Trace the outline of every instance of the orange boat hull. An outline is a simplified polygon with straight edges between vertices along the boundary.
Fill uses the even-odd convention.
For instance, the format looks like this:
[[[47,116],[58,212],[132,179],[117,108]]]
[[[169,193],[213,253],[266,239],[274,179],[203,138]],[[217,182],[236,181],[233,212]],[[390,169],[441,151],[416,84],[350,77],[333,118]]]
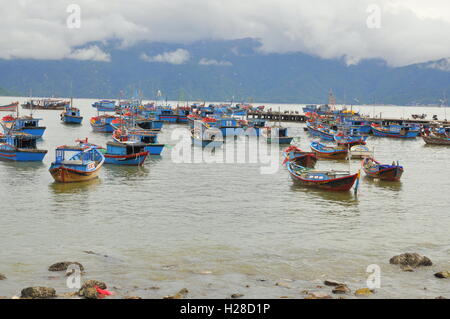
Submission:
[[[95,171],[88,172],[84,172],[71,169],[64,167],[64,166],[56,168],[50,170],[50,172],[55,181],[59,183],[66,183],[83,182],[98,178],[100,170],[101,165],[99,165]]]

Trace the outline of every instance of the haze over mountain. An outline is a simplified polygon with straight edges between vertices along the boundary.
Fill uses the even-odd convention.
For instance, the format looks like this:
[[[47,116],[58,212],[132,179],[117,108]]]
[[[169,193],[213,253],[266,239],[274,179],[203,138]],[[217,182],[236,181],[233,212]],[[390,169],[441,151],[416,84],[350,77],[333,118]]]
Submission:
[[[325,103],[328,91],[332,89],[340,103],[437,104],[446,91],[448,97],[450,86],[450,68],[447,60],[391,68],[385,61],[377,59],[365,60],[356,65],[348,65],[344,59],[324,59],[301,53],[259,53],[260,42],[253,39],[224,41],[202,41],[186,44],[142,43],[123,49],[117,47],[117,43],[101,44],[97,43],[88,45],[107,53],[107,61],[96,61],[67,59],[57,60],[34,60],[28,59],[0,60],[0,86],[27,95],[31,92],[36,96],[72,96],[93,98],[108,97],[117,98],[122,89],[127,97],[136,89],[141,89],[145,97],[152,98],[158,89],[169,99],[222,101],[237,100],[269,102]]]
[[[246,100],[315,103],[324,102],[330,88],[341,102],[412,104],[418,103],[435,104],[445,95],[449,96],[450,18],[450,2],[443,0],[350,0],[343,1],[325,0],[313,2],[309,0],[170,0],[128,0],[77,0],[75,4],[70,0],[31,0],[9,1],[0,0],[2,10],[7,13],[0,21],[0,87],[28,95],[31,89],[34,95],[72,95],[82,97],[117,97],[120,90],[126,90],[128,96],[133,88],[142,89],[145,96],[152,97],[158,88],[170,99],[213,100]]]

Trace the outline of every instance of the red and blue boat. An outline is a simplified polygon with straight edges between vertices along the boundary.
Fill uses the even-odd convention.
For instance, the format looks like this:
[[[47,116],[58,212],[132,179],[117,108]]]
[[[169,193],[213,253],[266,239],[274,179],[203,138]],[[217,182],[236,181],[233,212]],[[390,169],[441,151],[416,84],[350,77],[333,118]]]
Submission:
[[[25,162],[38,161],[36,162],[42,161],[46,154],[47,154],[47,150],[43,150],[37,149],[37,145],[36,147],[38,137],[29,134],[23,133],[13,133],[15,134],[0,135],[0,159],[10,161],[16,161]]]
[[[110,133],[114,132],[114,127],[111,125],[114,119],[119,119],[119,117],[111,115],[108,115],[104,114],[106,115],[101,115],[93,117],[90,119],[90,123],[93,129],[93,131],[97,132],[106,133]]]
[[[310,146],[311,150],[315,153],[318,158],[327,159],[333,159],[337,160],[346,159],[349,151],[348,148],[341,146],[327,146],[318,142],[314,141],[310,143]]]
[[[306,152],[293,145],[286,148],[283,152],[284,159],[283,164],[284,166],[288,162],[292,162],[297,165],[300,166],[307,168],[314,168],[316,163],[318,159],[314,152]]]
[[[159,144],[157,139],[158,135],[158,132],[146,130],[133,129],[129,129],[121,127],[115,130],[113,134],[113,139],[117,142],[126,144],[130,144],[143,143],[145,146],[145,151],[149,151],[149,155],[161,155],[162,152],[166,144]]]
[[[359,173],[351,174],[347,171],[337,171],[333,170],[327,171],[323,171],[315,170],[301,166],[292,161],[287,161],[286,166],[291,177],[295,184],[301,185],[307,187],[316,188],[331,191],[343,191],[341,192],[349,191],[353,186],[355,182],[359,177]]]
[[[368,157],[363,159],[362,163],[362,167],[367,176],[369,177],[387,181],[399,181],[404,171],[403,166],[400,166],[398,162],[396,164],[395,162],[390,165],[386,164],[382,164],[372,158]]]
[[[134,166],[142,166],[149,153],[149,152],[145,150],[145,144],[141,143],[122,143],[110,141],[106,143],[106,149],[100,146],[93,144],[89,143],[87,138],[84,140],[77,140],[77,141],[81,147],[90,146],[97,147],[103,154],[105,158],[105,164],[121,165]]]

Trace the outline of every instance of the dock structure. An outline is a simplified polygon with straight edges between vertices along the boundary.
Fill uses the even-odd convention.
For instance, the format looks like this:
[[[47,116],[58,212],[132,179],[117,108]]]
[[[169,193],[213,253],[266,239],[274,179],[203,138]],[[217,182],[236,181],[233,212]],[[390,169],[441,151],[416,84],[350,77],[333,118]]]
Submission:
[[[246,114],[248,118],[257,119],[262,119],[275,122],[279,121],[284,122],[292,122],[305,123],[307,119],[308,118],[304,115],[296,111],[277,112],[267,111],[250,111]]]
[[[252,119],[261,119],[276,122],[290,122],[305,123],[308,118],[303,114],[297,111],[287,111],[283,112],[269,111],[249,111],[247,114],[247,118]],[[384,124],[392,123],[403,124],[410,124],[414,123],[428,126],[429,125],[450,126],[450,121],[448,120],[419,119],[405,118],[400,118],[370,117],[362,116],[361,119],[372,122],[381,122]]]

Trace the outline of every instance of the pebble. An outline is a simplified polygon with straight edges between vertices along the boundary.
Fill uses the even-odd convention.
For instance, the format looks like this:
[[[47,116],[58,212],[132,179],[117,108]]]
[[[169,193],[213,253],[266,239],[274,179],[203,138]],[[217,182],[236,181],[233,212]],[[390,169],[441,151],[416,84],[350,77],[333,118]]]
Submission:
[[[231,295],[231,298],[235,298],[233,299],[239,298],[244,296],[244,294],[236,293],[235,293]]]
[[[450,278],[450,271],[444,271],[436,273],[433,275],[438,278],[444,279],[445,278]]]
[[[332,291],[335,294],[344,294],[349,293],[352,291],[344,284],[340,284],[342,285],[335,286]]]
[[[355,291],[355,295],[358,296],[367,296],[373,294],[373,290],[372,290],[368,288],[360,288],[362,289],[358,289]]]

